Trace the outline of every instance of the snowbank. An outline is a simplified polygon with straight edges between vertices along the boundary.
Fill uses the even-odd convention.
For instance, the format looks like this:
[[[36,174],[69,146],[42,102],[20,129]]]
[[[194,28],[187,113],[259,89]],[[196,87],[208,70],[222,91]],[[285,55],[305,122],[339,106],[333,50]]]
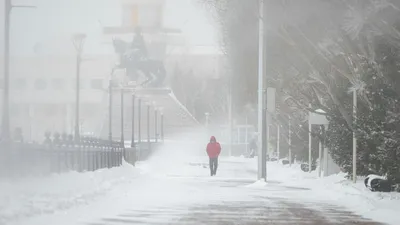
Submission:
[[[290,167],[289,165],[283,165],[273,162],[268,162],[267,181],[271,180],[280,182],[284,185],[312,189],[313,195],[301,196],[297,196],[305,200],[328,201],[336,205],[341,205],[367,218],[391,224],[400,224],[400,217],[397,212],[400,207],[400,193],[382,193],[372,192],[364,186],[364,179],[361,178],[355,183],[345,178],[346,174],[341,173],[321,178],[318,177],[318,173],[316,170],[309,173],[301,171],[299,164],[295,164]]]
[[[251,188],[265,188],[263,187],[267,186],[267,182],[263,179],[261,179],[252,184],[246,186],[246,187]]]
[[[125,163],[121,167],[99,170],[95,172],[89,172],[83,173],[71,172],[63,174],[56,174],[44,177],[26,178],[19,180],[0,180],[0,224],[8,224],[8,222],[40,215],[54,213],[81,205],[86,205],[106,195],[107,192],[119,185],[131,182],[139,174],[138,170],[129,164]]]

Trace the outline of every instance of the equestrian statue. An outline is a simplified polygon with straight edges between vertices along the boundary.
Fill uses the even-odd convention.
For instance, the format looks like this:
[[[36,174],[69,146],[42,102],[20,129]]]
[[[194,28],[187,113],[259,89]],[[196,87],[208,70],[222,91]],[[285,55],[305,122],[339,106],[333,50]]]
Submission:
[[[140,86],[147,87],[160,87],[163,85],[166,75],[166,71],[163,62],[159,60],[149,59],[146,45],[143,37],[140,28],[136,28],[134,37],[132,42],[128,43],[122,40],[117,38],[113,38],[113,44],[115,51],[119,57],[119,64],[117,68],[126,69],[126,73],[130,81],[137,81],[139,77],[139,72],[143,73],[145,77],[145,81],[140,84]]]

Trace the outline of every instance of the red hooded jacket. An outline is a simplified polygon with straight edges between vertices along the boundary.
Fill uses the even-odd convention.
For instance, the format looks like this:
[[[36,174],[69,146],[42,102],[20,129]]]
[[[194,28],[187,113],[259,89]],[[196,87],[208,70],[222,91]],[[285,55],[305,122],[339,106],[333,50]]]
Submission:
[[[213,136],[210,138],[210,142],[208,143],[207,148],[206,150],[209,157],[210,158],[217,158],[219,155],[221,151],[221,147],[219,143],[217,142],[215,137]]]

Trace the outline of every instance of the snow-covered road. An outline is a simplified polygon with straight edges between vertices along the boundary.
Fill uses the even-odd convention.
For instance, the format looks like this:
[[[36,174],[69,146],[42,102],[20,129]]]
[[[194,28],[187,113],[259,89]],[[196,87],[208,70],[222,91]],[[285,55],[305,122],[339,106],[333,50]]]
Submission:
[[[310,188],[287,184],[277,179],[267,183],[255,182],[255,160],[229,158],[220,160],[220,169],[217,177],[209,177],[205,161],[194,158],[186,162],[174,162],[176,166],[171,166],[167,163],[140,163],[136,169],[127,165],[107,171],[96,172],[91,174],[91,180],[87,180],[89,174],[70,174],[71,178],[76,176],[75,183],[64,183],[60,185],[66,189],[61,191],[59,186],[50,187],[47,191],[53,189],[55,193],[42,194],[36,189],[31,189],[39,198],[32,198],[25,208],[20,208],[4,220],[4,224],[19,225],[34,225],[45,224],[76,225],[80,224],[95,225],[142,224],[354,224],[378,224],[359,216],[332,202],[321,200]],[[278,173],[278,165],[269,165],[269,174]],[[75,193],[71,193],[71,186],[75,186]],[[90,194],[91,190],[98,190]],[[62,199],[61,192],[65,195]],[[5,214],[1,212],[3,219]],[[23,198],[29,199],[28,195]],[[17,216],[12,219],[11,215]],[[69,181],[74,182],[74,178]]]
[[[397,214],[397,210],[400,205],[400,195],[392,193],[388,194],[370,193],[362,187],[362,183],[354,185],[345,180],[343,174],[322,179],[317,178],[315,173],[303,173],[297,164],[290,168],[274,162],[268,164],[268,183],[256,181],[256,159],[234,158],[221,158],[217,176],[210,178],[207,166],[207,158],[186,149],[193,149],[192,144],[186,146],[173,143],[173,148],[167,147],[155,155],[146,162],[138,163],[136,167],[126,164],[121,167],[85,173],[70,173],[48,177],[8,181],[0,181],[0,224],[15,225],[108,225],[131,224],[379,224],[372,220],[393,224],[400,224],[400,218]]]

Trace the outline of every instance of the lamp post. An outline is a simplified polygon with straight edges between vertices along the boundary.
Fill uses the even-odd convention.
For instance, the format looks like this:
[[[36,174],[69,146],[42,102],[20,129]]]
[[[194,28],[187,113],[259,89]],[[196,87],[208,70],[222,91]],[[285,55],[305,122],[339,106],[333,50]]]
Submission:
[[[75,121],[74,138],[76,142],[79,142],[80,136],[79,122],[80,106],[80,71],[82,59],[82,55],[84,43],[86,38],[86,34],[81,33],[77,33],[72,36],[72,43],[74,46],[77,54],[76,57],[76,92],[75,113]]]
[[[109,123],[109,131],[108,138],[111,144],[112,140],[112,80],[110,77],[109,84],[109,119],[108,117]]]
[[[1,137],[2,142],[9,142],[11,138],[10,129],[10,113],[9,115],[10,107],[10,98],[9,75],[10,69],[9,71],[10,63],[10,25],[11,19],[10,21],[11,12],[12,8],[35,8],[34,6],[18,5],[13,5],[10,0],[5,0],[4,11],[4,87],[2,116]]]
[[[355,127],[354,126],[353,133],[353,169],[353,176],[352,178],[354,183],[356,183],[357,176],[356,172],[357,174],[357,140],[355,131]],[[355,88],[353,91],[353,124],[355,125],[357,121],[357,91]]]
[[[280,156],[280,125],[278,122],[277,127],[277,161],[279,164]]]
[[[158,110],[159,109],[155,108],[154,113],[154,117],[155,121],[154,126],[155,132],[154,130],[155,137],[155,141],[157,144],[158,140]]]
[[[160,126],[161,140],[163,144],[164,142],[164,115],[162,111],[161,110],[160,122]]]
[[[150,134],[151,136],[150,127],[150,105],[148,102],[147,107],[147,136],[148,148],[149,152],[151,148],[151,141]]]
[[[206,128],[210,127],[209,126],[209,118],[210,114],[211,113],[207,112],[205,114],[206,123],[205,124]]]
[[[121,117],[121,145],[124,146],[125,146],[124,133],[124,90],[122,86],[121,89],[121,94],[120,98],[121,104],[121,110],[120,108],[121,112],[119,113],[121,113],[120,117]]]
[[[308,132],[309,132],[308,137],[309,151],[308,158],[309,166],[308,168],[310,169],[307,171],[311,173],[312,169],[312,138],[311,134],[312,130],[312,124],[309,120],[308,128]],[[311,111],[310,113],[310,118],[311,116]],[[310,107],[311,109],[311,106]]]
[[[266,155],[265,130],[265,122],[266,118],[265,117],[264,96],[264,46],[264,0],[259,0],[259,34],[258,65],[258,136],[259,134],[258,143],[259,148],[258,153],[258,179],[266,179],[266,163],[264,155]]]
[[[140,149],[141,145],[141,140],[142,142],[141,133],[141,120],[142,108],[141,110],[142,106],[142,99],[139,98],[138,101],[138,145]]]
[[[132,119],[132,131],[131,144],[131,148],[134,148],[135,146],[135,95],[133,92],[132,97],[132,115],[131,113]]]
[[[291,133],[291,116],[289,116],[288,127],[289,132],[288,134],[289,154],[288,152],[289,160],[289,164],[291,167],[292,163],[292,148],[291,144],[292,146]]]

